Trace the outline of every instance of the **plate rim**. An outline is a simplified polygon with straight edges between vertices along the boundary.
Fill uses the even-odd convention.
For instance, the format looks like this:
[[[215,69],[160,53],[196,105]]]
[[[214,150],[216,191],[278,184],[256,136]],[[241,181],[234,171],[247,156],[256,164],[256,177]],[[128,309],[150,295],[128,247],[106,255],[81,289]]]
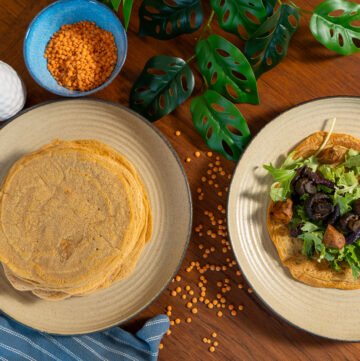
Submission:
[[[288,324],[297,329],[307,333],[324,339],[346,343],[360,342],[360,338],[351,340],[349,339],[341,339],[320,334],[306,329],[290,321],[281,314],[273,309],[269,303],[262,297],[261,297],[248,278],[246,274],[241,267],[240,261],[238,259],[234,249],[232,232],[229,221],[229,209],[230,199],[232,196],[234,185],[234,179],[243,157],[246,153],[249,145],[262,134],[264,130],[280,117],[297,108],[315,102],[332,99],[358,99],[360,102],[360,96],[346,95],[337,95],[333,96],[324,96],[304,101],[294,105],[279,113],[273,118],[263,127],[260,130],[252,139],[247,148],[241,156],[236,165],[231,179],[227,198],[226,207],[227,211],[226,216],[229,238],[232,246],[231,251],[241,271],[243,276],[257,297],[262,302],[256,302],[268,312]]]
[[[55,99],[45,101],[22,110],[18,113],[10,118],[2,124],[0,122],[0,135],[4,129],[15,121],[24,114],[41,107],[55,103],[72,102],[80,101],[81,102],[97,102],[116,107],[135,116],[153,131],[164,143],[170,151],[178,165],[183,177],[185,184],[187,199],[189,206],[190,213],[185,245],[177,266],[169,279],[164,284],[158,292],[143,306],[131,314],[122,321],[110,324],[108,326],[99,328],[89,332],[67,333],[55,333],[35,328],[9,315],[0,308],[0,312],[2,313],[12,320],[13,320],[26,327],[36,331],[57,336],[63,336],[78,335],[91,334],[103,331],[113,327],[120,326],[131,320],[147,308],[160,297],[172,280],[177,274],[183,263],[189,246],[192,233],[193,217],[193,203],[190,185],[188,178],[179,156],[165,135],[149,121],[144,117],[133,110],[119,103],[94,97],[88,97],[84,98]]]

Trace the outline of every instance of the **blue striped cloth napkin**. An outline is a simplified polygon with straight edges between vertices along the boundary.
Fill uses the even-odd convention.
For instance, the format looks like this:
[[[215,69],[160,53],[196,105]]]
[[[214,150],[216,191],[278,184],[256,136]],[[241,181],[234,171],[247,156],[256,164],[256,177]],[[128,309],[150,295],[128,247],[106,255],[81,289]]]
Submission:
[[[18,323],[0,314],[0,361],[21,361],[25,360],[32,361],[47,361],[51,360],[58,361],[115,361],[120,360],[129,361],[153,361],[157,360],[159,345],[163,336],[169,328],[169,320],[167,316],[163,315],[159,315],[148,321],[145,324],[135,335],[133,335],[117,327],[112,328],[102,332],[94,333],[88,335],[72,336],[55,336],[33,330]]]

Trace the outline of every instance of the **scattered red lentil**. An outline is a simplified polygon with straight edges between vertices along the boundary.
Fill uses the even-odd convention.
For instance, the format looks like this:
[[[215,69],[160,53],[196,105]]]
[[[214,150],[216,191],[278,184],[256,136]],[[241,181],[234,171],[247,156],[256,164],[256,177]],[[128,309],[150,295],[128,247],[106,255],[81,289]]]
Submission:
[[[192,282],[196,282],[194,288],[189,285],[184,285],[183,288],[188,293],[179,295],[182,291],[181,287],[176,287],[173,291],[183,299],[190,299],[183,305],[189,310],[192,315],[198,314],[203,303],[210,312],[214,312],[219,318],[223,317],[228,308],[229,314],[234,317],[237,316],[238,312],[245,310],[243,305],[234,306],[233,304],[229,304],[227,299],[233,297],[225,295],[230,292],[235,288],[242,290],[243,286],[238,277],[235,281],[235,276],[242,277],[241,271],[236,266],[236,261],[227,256],[229,250],[231,250],[226,224],[226,212],[224,200],[220,198],[228,188],[213,182],[217,174],[226,176],[227,175],[221,165],[220,158],[216,157],[204,172],[208,173],[209,177],[201,176],[202,185],[196,189],[199,199],[205,198],[206,182],[211,186],[218,189],[213,194],[218,196],[220,203],[215,205],[215,210],[211,211],[207,210],[202,211],[207,221],[205,225],[199,224],[194,227],[195,235],[199,237],[203,236],[210,240],[206,248],[203,242],[198,245],[200,259],[211,259],[218,249],[218,254],[226,254],[226,260],[219,264],[201,262],[197,261],[191,261],[185,269],[187,273],[194,272],[198,275],[198,279],[191,278]],[[227,272],[220,274],[225,278],[214,280],[219,292],[215,298],[207,296],[207,290],[206,285],[212,283],[206,278],[209,271],[214,272]],[[209,336],[203,338],[203,342],[209,345],[209,351],[214,353],[220,342],[212,340],[217,337],[216,331]],[[185,317],[183,321],[187,324],[192,323],[192,317]],[[176,325],[181,322],[180,318],[171,321],[171,325]],[[176,276],[173,281],[179,282],[182,281],[181,276]],[[172,309],[167,308],[170,317]],[[209,151],[208,157],[214,156]],[[199,301],[200,307],[195,307]],[[248,292],[253,292],[249,287]],[[215,246],[218,241],[219,246]],[[208,293],[212,296],[212,291]]]

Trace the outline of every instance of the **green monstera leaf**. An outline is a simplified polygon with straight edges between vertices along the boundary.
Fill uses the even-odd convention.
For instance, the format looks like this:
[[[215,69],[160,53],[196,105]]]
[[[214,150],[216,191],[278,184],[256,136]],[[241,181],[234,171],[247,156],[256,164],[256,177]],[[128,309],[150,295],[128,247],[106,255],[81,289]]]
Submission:
[[[263,0],[263,2],[266,8],[267,16],[271,16],[273,14],[277,1],[278,0]]]
[[[140,24],[140,35],[149,35],[158,39],[167,40],[185,33],[191,33],[199,29],[203,22],[203,12],[201,2],[200,0],[144,0],[139,10]]]
[[[123,13],[125,28],[127,30],[129,25],[132,11],[133,4],[133,0],[123,0]]]
[[[149,59],[140,75],[133,86],[130,96],[130,107],[137,112],[151,121],[154,121],[172,112],[175,108],[186,100],[191,94],[194,88],[194,76],[188,64],[182,58],[160,55]]]
[[[217,35],[210,35],[207,39],[199,41],[196,46],[196,54],[199,67],[209,87],[221,94],[230,100],[237,103],[245,103],[258,104],[259,101],[255,76],[252,69],[245,56],[237,47],[222,37]]]
[[[257,29],[261,23],[263,23],[267,16],[267,9],[262,0],[211,0],[211,5],[217,16],[220,27],[226,31],[233,33],[239,36],[244,40],[247,40]],[[271,1],[269,1],[269,6],[271,6]]]
[[[314,14],[311,16],[310,27],[311,31],[315,38],[322,44],[329,49],[342,55],[349,55],[360,51],[360,4],[343,0],[327,0],[315,8]]]
[[[268,18],[246,43],[245,48],[245,54],[251,63],[257,77],[279,64],[286,55],[291,38],[298,28],[300,16],[298,10],[294,7],[283,3],[272,16]]]
[[[133,3],[134,0],[99,0],[106,5],[117,13],[119,9],[122,2],[122,10],[125,30],[127,30],[129,25],[132,11]]]
[[[193,99],[191,105],[191,110],[193,122],[195,127],[209,147],[213,150],[223,155],[230,160],[237,160],[240,156],[248,143],[250,139],[250,132],[247,124],[244,118],[236,106],[218,93],[212,90],[207,90],[204,94]]]
[[[113,10],[117,12],[118,11],[122,0],[102,0],[100,1],[109,7]]]

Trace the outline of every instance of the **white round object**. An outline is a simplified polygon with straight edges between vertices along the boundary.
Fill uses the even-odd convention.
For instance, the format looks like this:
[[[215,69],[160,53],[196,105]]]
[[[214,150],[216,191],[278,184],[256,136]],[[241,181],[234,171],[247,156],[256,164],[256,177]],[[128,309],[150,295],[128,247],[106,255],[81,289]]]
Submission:
[[[26,92],[24,84],[19,76],[15,70],[5,62],[0,61],[0,121],[4,121],[8,119],[20,111],[24,106],[26,98]]]
[[[309,102],[293,108],[278,117],[263,128],[253,140],[241,158],[235,171],[229,193],[228,206],[228,228],[234,252],[243,274],[260,299],[281,318],[302,329],[327,338],[348,341],[360,341],[360,290],[343,290],[312,287],[295,280],[281,263],[275,247],[268,234],[266,224],[267,216],[266,212],[269,199],[269,193],[272,180],[262,165],[271,163],[278,165],[288,152],[306,137],[315,132],[329,130],[332,118],[337,118],[334,132],[349,134],[360,138],[360,97],[331,97]]]

